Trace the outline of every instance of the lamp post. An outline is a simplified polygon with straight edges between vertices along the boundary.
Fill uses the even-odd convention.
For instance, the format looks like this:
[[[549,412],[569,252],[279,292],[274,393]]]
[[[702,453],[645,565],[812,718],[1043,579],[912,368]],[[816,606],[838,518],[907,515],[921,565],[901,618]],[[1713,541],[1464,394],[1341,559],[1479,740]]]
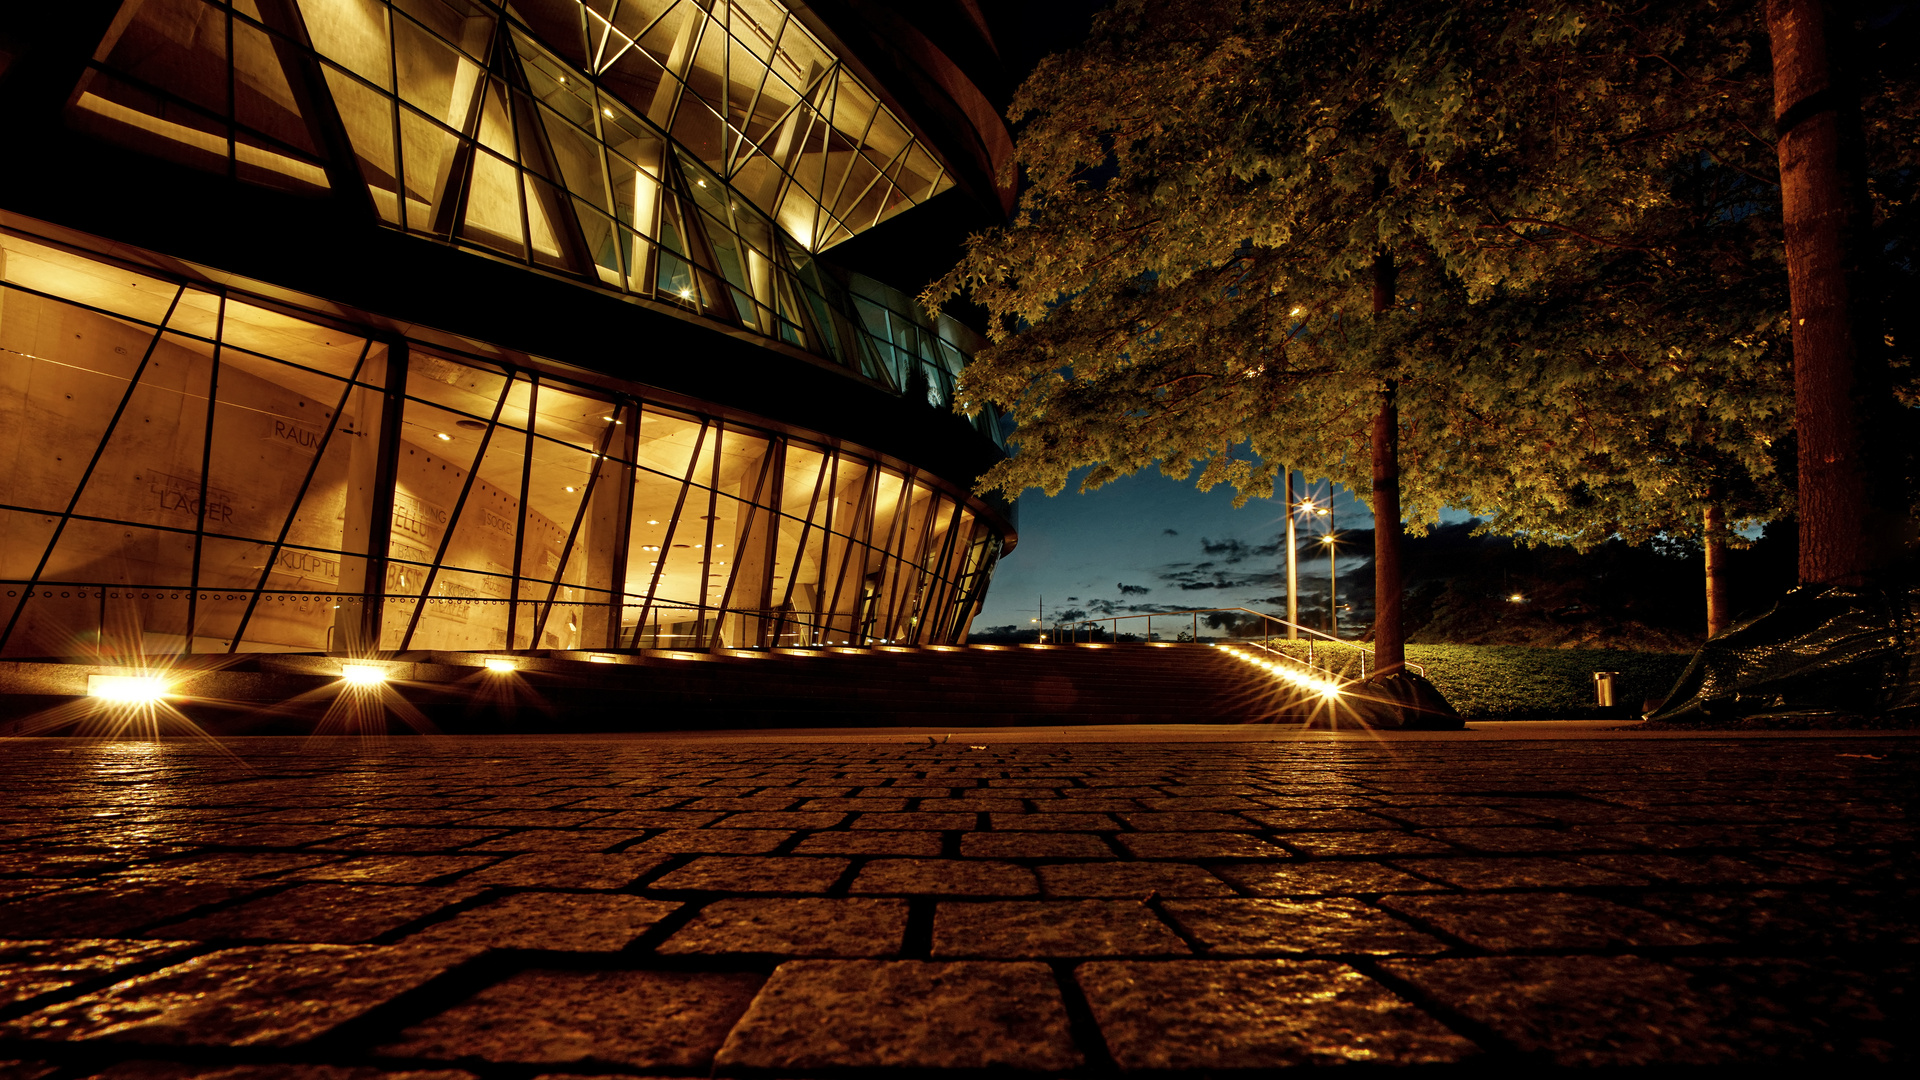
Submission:
[[[1337,573],[1335,569],[1335,546],[1337,542],[1333,514],[1333,491],[1330,483],[1327,505],[1323,507],[1310,498],[1304,498],[1299,505],[1300,512],[1326,518],[1326,531],[1320,540],[1328,553],[1330,582],[1329,607],[1329,623],[1331,635],[1338,637],[1337,605]],[[1290,575],[1292,569],[1290,553]],[[1291,540],[1291,520],[1289,531]]]
[[[1328,505],[1322,512],[1327,520],[1327,530],[1321,540],[1328,554],[1330,591],[1329,596],[1329,631],[1332,637],[1338,639],[1337,574],[1336,561],[1337,535],[1334,525],[1332,492],[1330,488]]]
[[[1298,604],[1297,542],[1296,533],[1293,472],[1289,467],[1286,471],[1284,498],[1286,509],[1286,521],[1285,542],[1286,546],[1287,626],[1287,639],[1297,640]]]

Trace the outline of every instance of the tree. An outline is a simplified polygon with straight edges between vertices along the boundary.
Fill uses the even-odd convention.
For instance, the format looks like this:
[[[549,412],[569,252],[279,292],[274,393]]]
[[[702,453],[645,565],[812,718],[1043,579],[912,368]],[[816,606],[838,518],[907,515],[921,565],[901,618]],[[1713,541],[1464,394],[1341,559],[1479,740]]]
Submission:
[[[1880,298],[1885,243],[1876,251],[1866,132],[1861,117],[1861,76],[1874,66],[1861,49],[1854,5],[1809,0],[1766,0],[1765,15],[1773,61],[1773,100],[1788,273],[1791,280],[1796,429],[1800,475],[1800,576],[1803,583],[1863,584],[1870,572],[1886,569],[1898,556],[1899,520],[1907,509],[1891,384]]]
[[[1755,29],[1708,4],[1646,11],[1604,4],[1251,2],[1242,5],[1129,0],[1097,19],[1088,44],[1042,62],[1013,106],[1028,183],[1013,223],[972,239],[963,264],[927,292],[932,304],[966,291],[995,317],[993,341],[963,376],[968,399],[998,402],[1018,419],[1017,454],[985,478],[986,487],[1059,491],[1073,467],[1092,463],[1085,488],[1149,466],[1265,496],[1283,460],[1376,495],[1378,594],[1394,594],[1395,486],[1416,519],[1536,468],[1538,490],[1553,482],[1516,412],[1542,431],[1565,431],[1546,397],[1510,394],[1515,357],[1565,364],[1576,373],[1612,362],[1641,327],[1603,315],[1628,306],[1593,283],[1658,283],[1679,274],[1661,225],[1676,204],[1675,181],[1698,161],[1738,158],[1750,139],[1736,122]],[[1618,379],[1641,413],[1658,411],[1663,383]],[[1717,343],[1744,329],[1707,314],[1694,329]],[[1401,638],[1389,615],[1375,623],[1383,667]],[[1598,517],[1620,517],[1605,485],[1586,485]],[[1565,516],[1580,507],[1545,499]]]

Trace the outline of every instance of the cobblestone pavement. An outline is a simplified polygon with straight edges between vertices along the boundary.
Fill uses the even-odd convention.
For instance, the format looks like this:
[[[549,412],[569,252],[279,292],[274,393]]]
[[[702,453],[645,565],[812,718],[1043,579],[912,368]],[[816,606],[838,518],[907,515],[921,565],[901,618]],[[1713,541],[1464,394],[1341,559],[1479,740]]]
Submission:
[[[1900,737],[1107,743],[909,740],[896,734],[855,741],[397,739],[386,743],[241,740],[225,744],[14,741],[0,750],[0,1077],[528,1078],[544,1075],[902,1076],[944,1071],[1208,1073],[1354,1061],[1408,1065],[1717,1064],[1815,1058],[1902,1069],[1915,1057],[1916,859],[1908,808],[1920,769],[1920,742]]]

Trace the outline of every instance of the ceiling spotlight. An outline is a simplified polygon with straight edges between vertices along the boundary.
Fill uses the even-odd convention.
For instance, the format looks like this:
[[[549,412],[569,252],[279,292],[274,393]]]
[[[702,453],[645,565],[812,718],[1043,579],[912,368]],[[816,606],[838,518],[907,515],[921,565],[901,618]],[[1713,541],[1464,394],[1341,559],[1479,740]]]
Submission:
[[[436,433],[436,438],[442,441],[451,441],[452,437],[448,434],[444,433]]]
[[[565,487],[565,491],[571,493],[577,491],[576,487],[570,485]]]
[[[387,680],[387,670],[380,666],[348,663],[340,665],[343,680],[352,685],[367,686],[382,684]]]
[[[614,118],[614,112],[609,108],[603,107],[603,113],[606,118]]]
[[[88,679],[88,696],[119,703],[136,704],[152,704],[160,701],[166,696],[167,686],[160,676],[90,675]]]
[[[648,519],[647,524],[650,525],[657,525],[661,523],[656,519]]]
[[[486,670],[496,673],[510,673],[517,670],[517,662],[511,658],[495,657],[490,657],[483,660]]]

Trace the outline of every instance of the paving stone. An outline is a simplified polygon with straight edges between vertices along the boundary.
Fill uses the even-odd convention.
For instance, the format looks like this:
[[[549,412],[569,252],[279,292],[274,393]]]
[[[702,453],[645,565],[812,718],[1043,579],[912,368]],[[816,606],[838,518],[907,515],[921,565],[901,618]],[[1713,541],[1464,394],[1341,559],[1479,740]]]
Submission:
[[[1473,945],[1493,951],[1560,948],[1597,949],[1642,946],[1685,946],[1726,942],[1726,937],[1598,898],[1556,893],[1524,894],[1498,893],[1471,895],[1387,896],[1381,905],[1409,915]]]
[[[799,810],[825,812],[874,812],[903,811],[907,809],[908,801],[903,799],[843,798],[832,797],[808,800],[800,805]]]
[[[1241,815],[1272,829],[1287,831],[1319,830],[1330,831],[1349,831],[1400,828],[1398,823],[1385,817],[1354,809],[1272,809],[1246,811]]]
[[[593,820],[592,827],[596,829],[645,830],[663,829],[668,830],[694,830],[702,828],[723,817],[722,813],[713,811],[697,812],[675,811],[636,811],[613,813]]]
[[[1178,797],[1144,798],[1139,800],[1142,807],[1148,810],[1159,812],[1220,811],[1257,810],[1263,809],[1263,804],[1241,796],[1205,796],[1201,797]]]
[[[969,858],[1079,858],[1112,859],[1114,853],[1099,835],[1081,833],[1021,832],[1006,833],[970,832],[960,837],[960,854]]]
[[[1387,831],[1363,832],[1293,832],[1281,834],[1275,838],[1287,846],[1313,856],[1382,856],[1414,854],[1451,853],[1459,849],[1435,838],[1407,833]]]
[[[921,831],[867,831],[857,832],[836,830],[814,833],[804,838],[794,849],[796,854],[856,854],[918,856],[938,856],[942,850],[943,842],[940,834]]]
[[[496,856],[368,856],[350,857],[291,872],[285,876],[290,879],[312,881],[381,883],[386,884],[419,884],[485,866],[495,861]]]
[[[391,1071],[379,1068],[280,1063],[248,1065],[199,1065],[174,1062],[137,1061],[118,1064],[95,1075],[95,1080],[474,1080],[474,1074],[462,1070],[444,1069]],[[0,1078],[14,1080],[1,1071]]]
[[[851,891],[860,894],[969,896],[1003,896],[1012,897],[1032,895],[1038,892],[1033,870],[1011,864],[976,860],[958,861],[922,859],[875,859],[863,865],[851,886]]]
[[[536,852],[567,851],[587,853],[600,853],[643,835],[636,831],[556,830],[523,830],[502,835],[494,839],[462,849],[464,853],[501,852]]]
[[[186,914],[197,908],[228,901],[259,891],[258,884],[114,882],[94,886],[76,887],[15,900],[0,907],[0,936],[17,939],[80,938],[127,935],[141,927]]]
[[[1066,1070],[1084,1061],[1071,1039],[1068,1017],[1049,968],[1036,963],[797,960],[779,966],[722,1047],[716,1062],[721,1068],[780,1070],[850,1068]]]
[[[0,1025],[0,1038],[69,1041],[105,1040],[167,1046],[248,1046],[285,1047],[308,1041],[441,974],[472,955],[470,950],[320,945],[267,945],[223,950],[114,985]]]
[[[607,820],[613,815],[598,811],[554,810],[513,810],[480,815],[468,819],[463,824],[475,827],[497,826],[547,828],[561,828],[578,827],[588,823]]]
[[[1725,935],[1778,948],[1828,950],[1920,946],[1920,890],[1858,890],[1839,893],[1763,890],[1733,894],[1664,892],[1644,894],[1636,900],[1654,911],[1702,923]]]
[[[610,1065],[634,1068],[707,1069],[717,1048],[752,1000],[763,979],[756,974],[641,971],[531,971],[513,975],[438,1015],[411,1026],[379,1050],[386,1056],[450,1062],[475,1061],[506,1064],[575,1066]]]
[[[163,962],[184,955],[190,950],[200,948],[197,943],[136,941],[107,939],[70,939],[47,941],[0,942],[0,1008],[15,1006],[41,995],[105,977],[135,965]]]
[[[1348,965],[1324,961],[1248,960],[1189,960],[1156,963],[1099,960],[1081,965],[1074,971],[1115,1062],[1124,1070],[1221,1070],[1346,1063],[1397,1065],[1434,1064],[1463,1060],[1477,1054],[1475,1046]]]
[[[649,888],[758,893],[825,893],[840,879],[850,864],[849,859],[818,857],[741,857],[708,856],[699,858],[654,880]]]
[[[690,829],[663,832],[629,848],[630,852],[653,855],[681,853],[762,853],[772,851],[795,835],[789,831],[706,829]]]
[[[626,895],[597,895],[520,893],[457,914],[453,918],[433,924],[408,937],[404,943],[583,952],[618,952],[682,906],[679,902],[653,900]]]
[[[1640,957],[1579,957],[1497,957],[1384,962],[1384,968],[1450,1009],[1494,1030],[1521,1052],[1542,1055],[1554,1064],[1568,1066],[1723,1064],[1741,1059],[1745,1033],[1728,1029],[1726,1003],[1692,992],[1686,972]]]
[[[1606,886],[1635,886],[1647,884],[1649,879],[1582,859],[1578,861],[1535,857],[1495,858],[1449,858],[1395,859],[1393,865],[1435,880],[1470,889],[1537,888],[1572,888]]]
[[[533,853],[515,856],[462,877],[459,884],[470,886],[498,885],[503,886],[572,889],[617,889],[627,886],[667,862],[669,856],[641,854]]]
[[[1435,891],[1444,887],[1377,862],[1310,861],[1279,865],[1229,864],[1211,867],[1212,873],[1258,896],[1354,895],[1405,892]]]
[[[733,814],[714,823],[713,828],[800,830],[831,829],[847,819],[848,814],[832,812],[748,812]]]
[[[1201,867],[1186,864],[1153,862],[1127,863],[1116,862],[1042,866],[1037,868],[1044,894],[1055,897],[1129,897],[1138,899],[1152,892],[1165,897],[1233,896],[1233,889]]]
[[[1027,801],[1017,798],[987,797],[1003,793],[982,790],[977,798],[973,792],[960,793],[967,797],[943,799],[923,799],[918,801],[915,811],[923,813],[979,813],[1021,815],[1029,813]],[[1043,802],[1038,809],[1042,812],[1053,811],[1053,807]]]
[[[1778,828],[1755,825],[1623,824],[1619,825],[1584,825],[1579,831],[1603,840],[1663,851],[1708,848],[1751,848],[1775,846],[1783,839]]]
[[[418,853],[451,852],[471,845],[488,841],[500,836],[503,829],[470,829],[382,828],[313,845],[314,850],[345,852],[385,853],[413,852]]]
[[[1037,831],[1092,832],[1118,829],[1116,823],[1106,814],[1073,813],[1015,814],[995,813],[989,815],[991,828],[997,831]]]
[[[1836,875],[1780,863],[1767,858],[1720,855],[1621,854],[1580,856],[1577,861],[1588,866],[1657,881],[1688,885],[1757,884],[1796,884],[1834,880]]]
[[[1237,815],[1213,812],[1162,813],[1144,812],[1132,812],[1118,815],[1130,828],[1141,831],[1259,831],[1261,826]]]
[[[936,957],[1031,958],[1190,955],[1191,949],[1159,919],[1152,907],[1135,900],[1086,900],[1078,901],[998,902],[943,902],[936,907],[932,953]]]
[[[307,884],[198,918],[166,925],[147,934],[155,938],[214,940],[253,940],[342,944],[362,943],[477,895],[480,890],[464,886],[418,887],[371,885]]]
[[[901,813],[862,813],[855,818],[850,827],[859,830],[931,830],[940,831],[971,830],[977,826],[977,816],[972,813],[959,814],[949,813],[926,813],[909,811]]]
[[[336,855],[251,852],[212,852],[134,864],[116,876],[126,880],[147,879],[233,881],[272,877],[290,871],[314,868],[338,860]]]
[[[1518,825],[1540,825],[1540,819],[1515,810],[1486,806],[1424,806],[1420,807],[1378,807],[1373,813],[1396,822],[1417,827],[1429,828],[1457,826]],[[1339,827],[1365,827],[1361,826],[1334,826]]]
[[[907,902],[885,898],[724,899],[706,905],[689,923],[656,948],[662,955],[705,955],[749,953],[815,958],[853,958],[898,956],[907,924]]]
[[[1448,945],[1359,900],[1338,898],[1310,901],[1244,899],[1168,900],[1161,907],[1206,953],[1231,956],[1399,954],[1425,954],[1447,951]]]
[[[777,795],[773,796],[733,797],[712,797],[699,799],[686,804],[685,809],[693,811],[720,811],[731,813],[758,811],[786,811],[800,801],[793,796]]]
[[[1137,857],[1147,859],[1196,860],[1234,858],[1285,859],[1293,857],[1290,851],[1255,836],[1242,833],[1126,833],[1116,836],[1117,842]]]
[[[1577,831],[1532,827],[1503,826],[1499,827],[1471,827],[1426,829],[1425,834],[1470,851],[1501,853],[1542,853],[1624,849],[1628,845]]]

